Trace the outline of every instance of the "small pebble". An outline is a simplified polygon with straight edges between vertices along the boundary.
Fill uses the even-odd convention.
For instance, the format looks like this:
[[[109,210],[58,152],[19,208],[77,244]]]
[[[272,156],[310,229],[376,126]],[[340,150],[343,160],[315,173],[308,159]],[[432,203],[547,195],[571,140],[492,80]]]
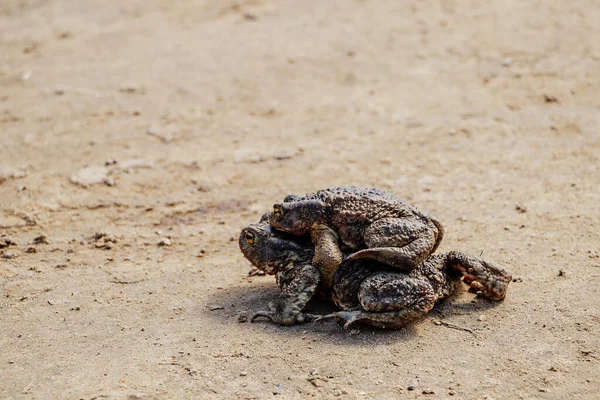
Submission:
[[[8,253],[4,253],[0,256],[3,258],[6,259],[12,259],[16,256],[15,255],[14,253],[6,252]]]
[[[245,371],[241,371],[240,374],[240,376],[246,376],[249,374]]]
[[[562,269],[560,269],[558,273],[558,276],[561,277],[566,277],[567,275],[566,271]]]
[[[415,389],[415,387],[411,385],[406,388],[410,391],[414,391]]]
[[[424,389],[422,392],[422,394],[426,395],[435,394],[435,392],[433,390],[429,389]]]
[[[33,247],[28,247],[27,249],[26,247],[25,253],[30,253],[28,254],[36,253],[36,249]]]
[[[109,250],[113,247],[112,246],[110,242],[105,242],[107,243],[96,243],[95,246],[96,248]]]
[[[243,311],[239,313],[238,318],[238,322],[243,323],[247,322],[248,320],[248,316],[246,312]]]
[[[163,238],[158,242],[158,246],[171,246],[171,241],[167,238]]]
[[[115,182],[113,178],[109,177],[105,179],[104,182],[105,185],[110,187],[115,186]]]
[[[33,239],[33,244],[48,244],[48,243],[47,239],[45,235],[40,235]]]
[[[96,241],[97,241],[105,236],[106,236],[106,234],[101,232],[96,232],[93,237],[93,240]]]
[[[486,316],[485,315],[481,315],[477,318],[478,320],[478,321],[482,322],[486,320]]]

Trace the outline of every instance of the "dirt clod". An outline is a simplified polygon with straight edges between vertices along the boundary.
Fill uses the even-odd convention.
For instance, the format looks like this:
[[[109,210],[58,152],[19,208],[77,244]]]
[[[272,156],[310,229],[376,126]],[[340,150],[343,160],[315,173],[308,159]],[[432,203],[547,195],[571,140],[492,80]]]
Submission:
[[[95,234],[91,239],[95,242],[93,247],[100,249],[108,250],[112,249],[114,244],[118,242],[116,236],[105,233],[100,232]]]
[[[37,245],[38,244],[48,244],[48,241],[45,235],[40,235],[36,237],[35,237],[33,241],[33,244]]]
[[[243,323],[247,322],[249,318],[248,313],[244,311],[243,311],[238,314],[238,322]]]
[[[10,246],[14,246],[17,244],[12,239],[8,238],[0,238],[0,249],[6,248]]]

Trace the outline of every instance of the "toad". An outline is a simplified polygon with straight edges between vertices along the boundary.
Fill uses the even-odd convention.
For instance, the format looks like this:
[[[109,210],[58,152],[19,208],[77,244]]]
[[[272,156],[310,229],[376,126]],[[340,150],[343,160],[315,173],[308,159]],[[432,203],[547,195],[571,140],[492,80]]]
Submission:
[[[325,285],[331,285],[335,272],[342,261],[342,251],[351,252],[345,261],[370,260],[379,262],[406,272],[413,270],[435,251],[443,237],[443,228],[440,222],[390,193],[377,189],[365,189],[354,187],[325,189],[304,196],[288,195],[283,202],[276,203],[268,220],[272,227],[296,235],[309,235],[315,248],[313,263],[323,275]]]
[[[326,285],[320,271],[313,265],[314,247],[308,237],[291,235],[274,229],[266,222],[271,215],[265,214],[259,223],[251,225],[241,231],[239,241],[240,249],[248,260],[256,267],[268,274],[274,275],[282,293],[278,303],[269,305],[269,311],[260,311],[254,314],[251,321],[263,317],[281,325],[291,325],[303,322],[333,318],[341,320],[346,329],[355,323],[363,323],[385,328],[398,328],[424,315],[431,310],[436,302],[449,296],[462,280],[491,300],[503,300],[512,277],[504,269],[493,263],[456,251],[429,256],[409,273],[403,273],[391,266],[374,260],[362,259],[345,262],[335,273],[330,286]],[[306,313],[304,309],[309,300],[316,295],[330,299],[341,310],[324,316]]]

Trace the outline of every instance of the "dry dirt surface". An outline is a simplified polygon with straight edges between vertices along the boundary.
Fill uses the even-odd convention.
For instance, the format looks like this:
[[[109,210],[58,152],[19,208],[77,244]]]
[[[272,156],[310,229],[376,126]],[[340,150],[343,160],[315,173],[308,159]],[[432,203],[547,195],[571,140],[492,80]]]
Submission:
[[[295,1],[2,0],[0,10],[0,399],[209,399],[320,398],[593,399],[600,393],[600,6],[596,0],[420,1]],[[237,317],[262,309],[279,295],[273,277],[248,277],[250,266],[238,250],[238,232],[289,193],[304,194],[321,188],[350,185],[377,187],[390,191],[443,221],[447,232],[439,251],[457,249],[495,261],[515,275],[505,302],[492,303],[464,290],[438,306],[420,321],[396,332],[364,327],[347,332],[332,321],[282,327],[267,322],[241,323]]]

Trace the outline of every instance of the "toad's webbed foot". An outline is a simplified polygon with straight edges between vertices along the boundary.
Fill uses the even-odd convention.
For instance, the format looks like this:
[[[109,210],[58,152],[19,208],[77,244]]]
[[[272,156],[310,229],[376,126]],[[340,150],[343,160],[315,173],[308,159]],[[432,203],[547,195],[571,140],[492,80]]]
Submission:
[[[291,268],[279,272],[276,276],[277,282],[283,294],[276,303],[268,303],[269,310],[265,311],[259,311],[252,316],[251,323],[260,317],[266,318],[278,324],[287,326],[310,321],[315,320],[318,316],[310,314],[304,313],[303,310],[308,302],[315,293],[321,279],[319,272],[314,266],[308,264],[304,265],[295,265]]]
[[[314,321],[318,319],[320,315],[311,314],[307,313],[300,313],[292,317],[285,317],[281,316],[269,311],[259,311],[253,315],[250,322],[255,322],[259,317],[263,317],[271,321],[280,325],[290,326],[301,323]]]
[[[381,328],[399,328],[406,325],[410,321],[402,317],[405,312],[401,311],[377,313],[378,312],[367,312],[360,310],[356,310],[354,311],[342,311],[336,312],[322,316],[316,319],[315,322],[330,319],[335,319],[342,323],[345,330],[348,330],[354,323],[362,323],[375,326]]]
[[[254,314],[251,318],[252,323],[259,318],[262,317],[280,325],[290,326],[295,324],[313,321],[319,318],[321,316],[312,314],[300,312],[295,314],[285,313],[280,308],[276,307],[273,303],[269,303],[269,311],[259,311]]]
[[[426,312],[416,314],[409,309],[400,310],[387,312],[368,312],[360,310],[350,311],[341,311],[321,316],[313,321],[315,322],[330,319],[336,319],[343,324],[343,328],[347,330],[355,323],[361,323],[374,326],[381,328],[391,328],[393,329],[400,328],[424,314]]]
[[[361,316],[365,312],[361,311],[340,311],[321,316],[313,321],[316,322],[325,320],[330,319],[337,319],[344,323],[344,329],[348,329],[353,323],[359,321]]]
[[[276,322],[275,320],[277,319],[276,314],[276,309],[275,305],[271,302],[269,302],[268,305],[269,310],[264,310],[258,311],[251,317],[250,322],[252,323],[257,319],[261,317],[263,317],[271,321]]]
[[[472,289],[481,291],[484,296],[492,300],[502,300],[506,297],[507,288],[512,279],[511,275],[501,267],[491,262],[483,260],[481,258],[463,253],[458,251],[452,251],[448,253],[448,259],[449,267],[461,272],[465,275],[463,279],[466,283],[470,283]]]

